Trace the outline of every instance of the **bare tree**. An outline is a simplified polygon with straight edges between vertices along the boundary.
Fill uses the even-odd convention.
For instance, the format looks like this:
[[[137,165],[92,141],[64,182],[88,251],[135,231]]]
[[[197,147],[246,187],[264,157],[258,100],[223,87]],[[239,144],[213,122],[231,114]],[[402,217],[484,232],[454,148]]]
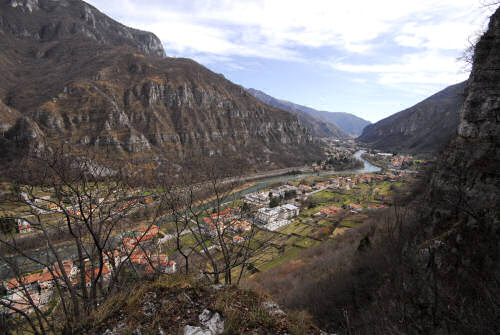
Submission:
[[[64,330],[72,332],[82,319],[89,314],[102,302],[121,288],[124,270],[134,252],[147,251],[141,242],[146,239],[152,227],[157,221],[156,209],[144,228],[134,238],[134,243],[126,245],[121,233],[131,230],[132,224],[128,217],[139,207],[140,189],[134,176],[131,172],[109,164],[103,165],[96,159],[91,159],[89,155],[79,156],[69,153],[62,147],[56,151],[33,155],[23,161],[23,168],[12,175],[13,185],[9,201],[18,205],[21,210],[14,219],[19,222],[20,228],[34,230],[30,233],[45,244],[44,248],[35,252],[23,248],[19,243],[19,234],[5,234],[0,237],[0,243],[7,252],[1,256],[0,261],[9,267],[14,276],[7,284],[8,295],[0,300],[4,313],[18,315],[24,324],[28,324],[34,334],[54,333],[55,323],[53,319],[62,317]],[[23,273],[25,269],[19,262],[29,263],[32,269],[40,269],[34,276],[39,276],[36,282],[31,282]],[[60,244],[53,240],[53,230],[64,230],[68,237],[66,243]],[[47,303],[51,298],[56,305],[57,313],[46,313]]]
[[[164,207],[169,208],[174,229],[173,236],[176,250],[184,258],[184,272],[189,273],[191,267],[198,271],[206,278],[217,285],[223,279],[225,284],[232,284],[234,279],[239,283],[250,259],[266,246],[267,241],[263,239],[259,241],[259,234],[260,228],[254,224],[254,213],[242,211],[237,197],[233,192],[241,182],[240,178],[224,170],[216,160],[209,159],[202,162],[203,169],[197,169],[204,172],[197,176],[186,174],[180,184],[164,186],[165,191],[163,195]]]

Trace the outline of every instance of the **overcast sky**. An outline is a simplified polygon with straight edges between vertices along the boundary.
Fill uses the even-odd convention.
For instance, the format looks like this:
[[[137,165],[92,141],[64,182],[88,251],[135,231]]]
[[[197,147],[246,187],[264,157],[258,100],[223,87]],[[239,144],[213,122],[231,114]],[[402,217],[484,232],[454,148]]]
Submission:
[[[467,79],[469,73],[464,70],[464,63],[456,60],[467,46],[468,40],[484,30],[492,9],[482,7],[478,0],[276,0],[86,0],[91,4],[113,18],[129,26],[154,32],[161,40],[168,56],[191,58],[238,84],[258,89],[276,97],[322,110],[351,113],[374,122],[410,106],[448,86]]]

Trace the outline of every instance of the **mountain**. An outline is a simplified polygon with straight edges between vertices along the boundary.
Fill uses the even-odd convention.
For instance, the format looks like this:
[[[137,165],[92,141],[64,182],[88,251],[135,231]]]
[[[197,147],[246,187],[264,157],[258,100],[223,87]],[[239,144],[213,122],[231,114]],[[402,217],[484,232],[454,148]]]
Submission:
[[[345,133],[347,133],[353,136],[358,136],[362,131],[364,127],[371,123],[354,115],[346,113],[320,111],[284,100],[277,99],[268,95],[261,91],[252,88],[248,89],[249,93],[258,99],[272,106],[300,115],[310,124],[315,122],[306,116],[308,115],[318,122],[318,120],[327,125],[329,124],[330,130],[334,126],[332,132],[338,136],[340,133],[338,128]]]
[[[301,123],[311,130],[313,135],[320,138],[327,137],[331,137],[341,139],[349,139],[351,136],[334,124],[322,120],[314,117],[301,109],[303,107],[287,101],[279,100],[268,95],[261,91],[251,88],[246,90],[253,96],[259,100],[269,105],[295,114]]]
[[[362,134],[357,140],[378,149],[386,151],[403,151],[424,153],[432,153],[437,152],[444,148],[454,136],[459,122],[459,111],[464,101],[465,96],[464,93],[467,81],[448,87],[412,107],[395,114],[365,128]]]
[[[322,155],[322,151],[308,130],[291,114],[261,103],[242,88],[189,59],[166,57],[160,41],[154,34],[129,28],[111,19],[83,1],[77,0],[1,0],[0,5],[0,69],[3,79],[0,84],[0,155],[17,155],[26,148],[37,149],[65,143],[76,150],[96,152],[109,159],[128,158],[145,165],[156,166],[164,162],[177,162],[193,157],[242,158],[251,169],[303,164]]]
[[[310,108],[303,106],[301,106],[304,111],[317,118],[336,125],[346,132],[354,136],[359,136],[362,132],[365,127],[371,124],[370,122],[354,115],[349,113],[337,112],[320,111]]]

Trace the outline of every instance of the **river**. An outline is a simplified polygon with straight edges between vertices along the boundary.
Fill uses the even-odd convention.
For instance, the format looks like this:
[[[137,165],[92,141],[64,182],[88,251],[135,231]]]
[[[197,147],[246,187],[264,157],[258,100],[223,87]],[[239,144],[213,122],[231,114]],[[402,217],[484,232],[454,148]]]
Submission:
[[[281,182],[286,182],[299,179],[302,179],[314,176],[339,175],[360,174],[369,173],[373,173],[381,171],[381,168],[374,165],[365,160],[361,156],[367,151],[363,150],[359,150],[352,156],[356,159],[362,161],[364,165],[363,168],[355,170],[333,171],[324,171],[312,173],[304,173],[300,174],[286,175],[271,177],[263,179],[257,181],[256,184],[248,188],[235,193],[235,194],[230,196],[230,198],[224,200],[228,201],[234,198],[240,198],[248,194],[262,190],[268,188],[270,184]],[[210,207],[210,203],[206,204]]]
[[[258,180],[253,186],[237,192],[221,200],[223,203],[238,199],[248,194],[268,188],[271,183],[284,182],[316,176],[358,174],[380,172],[380,168],[371,164],[360,156],[367,151],[359,150],[353,156],[354,158],[362,161],[364,165],[363,169],[339,171],[324,171],[313,173],[307,173],[270,177]],[[9,257],[9,261],[16,261],[24,273],[38,270],[42,268],[41,266],[25,259],[24,257],[19,256]],[[49,257],[51,262],[56,262],[52,254],[49,255],[45,249],[39,249],[27,252],[30,257],[46,262]],[[74,246],[67,245],[56,248],[62,259],[69,259],[76,251]],[[0,281],[12,276],[9,266],[0,261]],[[216,205],[216,201],[211,201],[200,206],[198,210],[210,208]],[[168,217],[163,221],[168,223]]]

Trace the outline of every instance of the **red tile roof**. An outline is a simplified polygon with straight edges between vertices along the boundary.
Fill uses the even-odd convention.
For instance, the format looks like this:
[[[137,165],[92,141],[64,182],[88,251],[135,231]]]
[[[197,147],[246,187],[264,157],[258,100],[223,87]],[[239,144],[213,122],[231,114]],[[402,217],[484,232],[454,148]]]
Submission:
[[[92,279],[92,270],[88,270],[85,277],[86,281],[86,283],[89,283]],[[103,266],[101,274],[101,278],[106,275],[110,273],[110,271],[108,267],[107,266]],[[95,269],[94,270],[94,279],[99,273],[99,268]]]
[[[7,283],[8,289],[12,289],[15,288],[20,287],[24,284],[25,285],[29,285],[34,283],[38,281],[40,277],[40,273],[35,273],[37,274],[34,274],[22,277],[20,282],[15,278],[10,279]]]

